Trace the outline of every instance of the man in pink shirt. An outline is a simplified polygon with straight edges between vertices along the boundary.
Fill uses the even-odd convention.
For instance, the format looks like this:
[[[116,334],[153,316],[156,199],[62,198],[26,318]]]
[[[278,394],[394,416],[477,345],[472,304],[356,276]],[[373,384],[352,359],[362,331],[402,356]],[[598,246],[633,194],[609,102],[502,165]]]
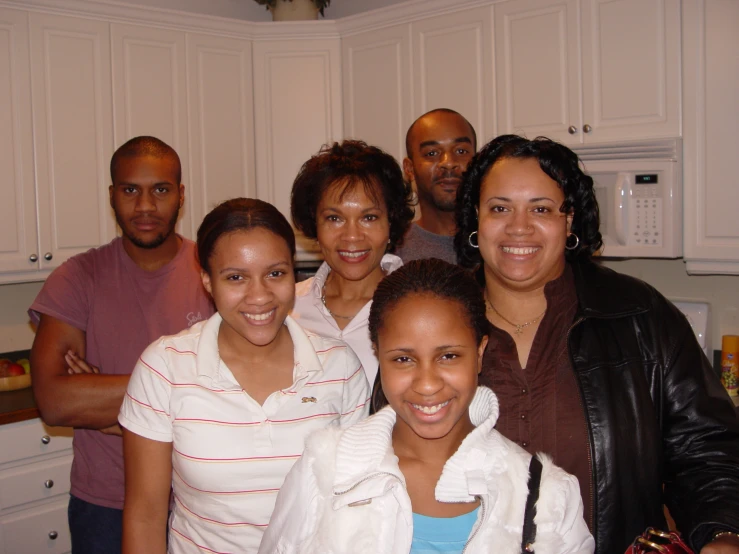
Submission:
[[[174,334],[213,314],[212,302],[202,287],[194,243],[173,232],[184,198],[180,160],[174,149],[154,137],[135,137],[120,147],[111,160],[110,202],[122,235],[108,244],[69,259],[50,275],[28,313],[38,326],[31,354],[33,392],[43,420],[48,424],[74,427],[74,459],[72,467],[69,518],[73,554],[97,554],[120,553],[124,490],[122,444],[117,418],[132,370],[144,349],[160,336]]]

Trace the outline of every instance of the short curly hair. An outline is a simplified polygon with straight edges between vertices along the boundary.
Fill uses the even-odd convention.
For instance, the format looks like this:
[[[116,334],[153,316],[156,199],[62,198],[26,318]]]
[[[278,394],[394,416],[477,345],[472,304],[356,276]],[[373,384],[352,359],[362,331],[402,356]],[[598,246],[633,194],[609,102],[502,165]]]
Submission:
[[[291,196],[291,215],[294,224],[307,238],[317,239],[317,207],[326,191],[335,184],[345,185],[344,193],[359,184],[363,185],[365,193],[379,204],[381,200],[386,207],[390,227],[388,252],[393,252],[400,245],[414,217],[412,187],[404,181],[401,168],[394,158],[380,149],[357,140],[345,140],[341,143],[335,142],[330,145],[324,145],[319,152],[303,164],[293,184]]]
[[[602,236],[599,230],[600,222],[599,211],[592,178],[581,170],[577,155],[565,146],[545,137],[538,137],[532,140],[516,135],[502,135],[489,142],[469,162],[457,195],[456,219],[457,229],[454,241],[459,263],[467,267],[473,267],[481,262],[480,251],[469,244],[469,235],[478,229],[477,209],[480,201],[481,184],[492,166],[498,161],[505,158],[536,159],[542,171],[555,181],[564,194],[565,199],[559,210],[563,213],[574,213],[570,231],[580,239],[577,248],[565,250],[566,260],[588,259],[602,247]]]

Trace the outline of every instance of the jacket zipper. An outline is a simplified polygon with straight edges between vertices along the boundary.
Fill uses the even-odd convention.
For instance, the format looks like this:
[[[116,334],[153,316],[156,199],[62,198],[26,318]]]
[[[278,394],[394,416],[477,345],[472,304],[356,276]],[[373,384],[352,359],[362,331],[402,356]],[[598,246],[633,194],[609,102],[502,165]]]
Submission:
[[[479,523],[475,528],[465,544],[465,545],[461,554],[466,554],[468,547],[481,528],[485,521],[486,515],[486,505],[484,497],[479,496],[477,497],[480,501],[482,510],[480,520],[479,518]]]
[[[573,360],[570,342],[570,336],[573,329],[580,323],[586,319],[580,316],[569,328],[566,336],[567,346],[570,359],[573,365],[573,377],[580,392],[578,398],[583,415],[585,419],[584,423],[588,442],[587,456],[588,462],[589,486],[590,509],[587,516],[588,520],[588,527],[596,540],[596,530],[593,523],[593,514],[595,509],[594,498],[594,488],[592,458],[592,443],[590,429],[588,423],[588,419],[583,400],[583,394],[581,385],[575,374],[574,360]]]

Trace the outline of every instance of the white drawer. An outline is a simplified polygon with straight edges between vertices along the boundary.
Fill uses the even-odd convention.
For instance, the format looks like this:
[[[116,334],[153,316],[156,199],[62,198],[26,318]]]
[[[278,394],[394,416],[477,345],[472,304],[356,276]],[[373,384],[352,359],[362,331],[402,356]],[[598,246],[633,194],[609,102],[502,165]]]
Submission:
[[[45,454],[66,450],[72,448],[72,430],[64,427],[46,427],[39,418],[26,421],[8,424],[0,426],[0,464],[24,459]]]
[[[0,510],[35,501],[47,499],[62,494],[68,494],[70,489],[70,472],[72,460],[72,456],[70,455],[3,471],[0,471]]]
[[[67,518],[68,497],[37,508],[26,510],[0,518],[0,536],[5,550],[0,550],[6,554],[62,554],[71,550],[71,542]]]

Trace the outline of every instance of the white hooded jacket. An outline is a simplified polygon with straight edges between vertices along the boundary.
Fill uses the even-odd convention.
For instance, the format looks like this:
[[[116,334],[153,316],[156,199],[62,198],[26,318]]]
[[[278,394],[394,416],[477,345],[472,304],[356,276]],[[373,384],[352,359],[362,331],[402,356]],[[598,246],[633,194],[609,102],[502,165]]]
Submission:
[[[288,475],[278,497],[275,509],[259,550],[259,554],[406,554],[410,553],[413,531],[411,502],[390,439],[397,414],[388,406],[373,416],[344,430],[324,429],[307,438],[305,452]],[[498,416],[498,402],[493,392],[479,386],[469,410],[472,422],[476,427],[464,440],[458,450],[446,463],[435,489],[435,497],[440,502],[471,502],[480,499],[480,508],[464,554],[520,554],[525,505],[528,493],[528,471],[531,455],[493,429]],[[539,455],[543,468],[535,521],[538,528],[533,550],[538,554],[594,553],[594,541],[583,518],[583,507],[577,480],[556,466],[545,456]]]

